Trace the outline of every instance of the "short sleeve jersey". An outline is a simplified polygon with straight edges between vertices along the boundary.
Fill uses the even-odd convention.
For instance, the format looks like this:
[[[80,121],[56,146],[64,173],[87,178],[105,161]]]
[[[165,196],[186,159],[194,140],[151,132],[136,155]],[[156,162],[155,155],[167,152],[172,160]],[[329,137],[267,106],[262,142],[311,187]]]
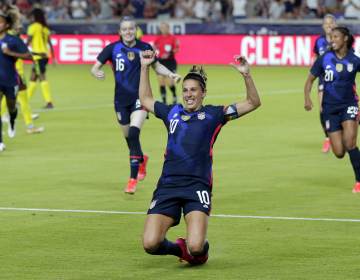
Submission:
[[[159,35],[154,42],[154,44],[159,53],[158,57],[161,59],[174,59],[174,50],[178,48],[178,41],[175,36],[171,35]]]
[[[140,52],[146,50],[153,50],[150,44],[136,40],[136,44],[132,47],[128,47],[121,40],[110,44],[104,48],[96,59],[104,65],[107,61],[111,62],[115,80],[115,100],[124,106],[130,105],[136,102],[139,97],[138,91],[139,87],[141,63],[140,62]]]
[[[48,42],[50,34],[50,30],[45,26],[37,22],[32,24],[28,27],[27,34],[27,35],[32,37],[31,46],[32,51],[38,53],[45,53],[47,54],[49,50],[48,47]],[[41,56],[37,56],[35,54],[34,59],[38,60],[42,58]]]
[[[329,48],[329,42],[326,40],[326,36],[324,35],[322,35],[316,39],[313,51],[317,56],[319,56],[325,53]]]
[[[17,59],[12,56],[9,56],[3,53],[2,48],[0,48],[0,84],[2,85],[14,87],[18,84],[18,74],[16,70],[15,65]],[[0,46],[6,45],[11,50],[18,53],[25,53],[29,52],[27,47],[24,43],[19,37],[6,34],[4,38],[0,39]]]
[[[162,173],[158,183],[158,188],[165,187],[173,187],[177,186],[186,187],[196,184],[203,184],[212,188],[212,154],[213,146],[222,127],[227,121],[224,111],[224,106],[217,106],[207,105],[194,112],[187,112],[182,105],[178,105],[169,106],[159,102],[155,102],[155,113],[156,117],[162,119],[168,131],[168,137],[164,163]]]
[[[350,50],[344,58],[339,59],[333,51],[328,51],[318,58],[315,62],[310,71],[313,76],[323,78],[324,89],[323,104],[345,104],[357,102],[358,98],[356,92],[356,86],[355,81],[356,77],[356,73],[360,71],[360,58],[355,55],[353,51]]]

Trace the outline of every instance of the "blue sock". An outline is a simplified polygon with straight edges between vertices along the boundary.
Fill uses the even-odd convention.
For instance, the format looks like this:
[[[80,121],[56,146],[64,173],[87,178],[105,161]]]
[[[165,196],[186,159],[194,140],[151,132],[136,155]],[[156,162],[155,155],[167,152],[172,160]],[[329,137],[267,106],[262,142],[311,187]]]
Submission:
[[[353,149],[348,151],[351,163],[355,174],[356,180],[358,182],[360,182],[360,152],[357,146]]]
[[[166,239],[164,239],[160,244],[156,251],[152,252],[148,252],[149,254],[156,255],[174,255],[180,257],[181,257],[182,253],[181,248],[175,243],[171,242]]]

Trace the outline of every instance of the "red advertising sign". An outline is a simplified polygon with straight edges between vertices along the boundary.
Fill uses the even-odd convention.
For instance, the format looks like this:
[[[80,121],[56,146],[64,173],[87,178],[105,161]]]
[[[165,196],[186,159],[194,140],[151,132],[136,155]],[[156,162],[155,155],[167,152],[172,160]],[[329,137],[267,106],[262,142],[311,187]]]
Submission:
[[[313,48],[315,40],[318,36],[297,36],[293,35],[285,36],[258,36],[236,35],[182,35],[177,37],[180,43],[180,50],[176,57],[180,64],[227,64],[232,61],[234,54],[241,54],[246,56],[252,65],[287,66],[304,66],[311,65],[313,58]],[[52,38],[58,62],[64,64],[74,64],[93,63],[96,59],[98,53],[109,43],[117,40],[119,36],[93,35],[54,35]],[[355,50],[360,54],[360,35],[355,42]],[[151,43],[156,36],[144,36],[143,40]]]

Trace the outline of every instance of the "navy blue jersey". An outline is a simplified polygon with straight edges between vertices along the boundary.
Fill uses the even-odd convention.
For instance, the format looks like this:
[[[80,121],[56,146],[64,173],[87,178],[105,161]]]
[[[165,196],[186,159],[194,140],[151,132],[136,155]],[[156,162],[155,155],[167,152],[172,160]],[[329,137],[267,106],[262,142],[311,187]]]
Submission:
[[[18,37],[6,34],[4,38],[0,39],[0,84],[12,87],[17,85],[19,81],[17,72],[15,66],[17,58],[13,57],[14,56],[9,56],[3,53],[1,46],[6,45],[12,51],[19,53],[25,53],[29,52],[27,47],[22,40]]]
[[[355,55],[353,51],[350,50],[345,57],[341,59],[337,57],[334,51],[328,51],[316,60],[310,71],[312,75],[323,79],[324,89],[323,104],[345,104],[357,102],[356,85],[355,86],[356,73],[360,71],[360,58]]]
[[[313,51],[317,56],[319,56],[323,54],[328,50],[329,50],[330,43],[326,40],[326,36],[324,35],[322,35],[316,39]]]
[[[178,105],[169,106],[159,102],[155,102],[155,116],[162,119],[168,131],[168,138],[162,174],[158,183],[158,187],[171,187],[180,186],[185,187],[200,183],[210,187],[212,186],[212,147],[221,128],[227,121],[224,110],[224,106],[217,106],[207,105],[195,112],[186,112],[182,105]]]
[[[110,44],[104,48],[96,59],[104,65],[107,61],[111,61],[115,79],[115,100],[124,106],[130,105],[136,102],[139,97],[138,92],[139,88],[141,63],[140,62],[140,51],[149,50],[153,50],[150,44],[136,40],[136,44],[132,47],[128,47],[121,40]]]

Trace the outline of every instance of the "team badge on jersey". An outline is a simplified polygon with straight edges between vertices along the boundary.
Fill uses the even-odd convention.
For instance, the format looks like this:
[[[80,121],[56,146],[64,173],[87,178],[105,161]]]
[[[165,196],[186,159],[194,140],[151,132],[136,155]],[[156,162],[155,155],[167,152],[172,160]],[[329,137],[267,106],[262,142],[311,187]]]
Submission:
[[[187,121],[190,120],[191,116],[189,115],[182,115],[181,118],[183,121]]]
[[[354,68],[353,64],[352,63],[348,63],[350,64],[347,64],[347,70],[348,72],[352,72]]]
[[[336,71],[338,72],[342,72],[343,70],[343,64],[337,63],[336,66]]]
[[[133,52],[128,52],[127,55],[128,59],[131,61],[135,59],[135,53]]]
[[[206,117],[205,112],[200,112],[200,114],[199,112],[197,116],[199,120],[201,120],[205,119],[205,115]]]

